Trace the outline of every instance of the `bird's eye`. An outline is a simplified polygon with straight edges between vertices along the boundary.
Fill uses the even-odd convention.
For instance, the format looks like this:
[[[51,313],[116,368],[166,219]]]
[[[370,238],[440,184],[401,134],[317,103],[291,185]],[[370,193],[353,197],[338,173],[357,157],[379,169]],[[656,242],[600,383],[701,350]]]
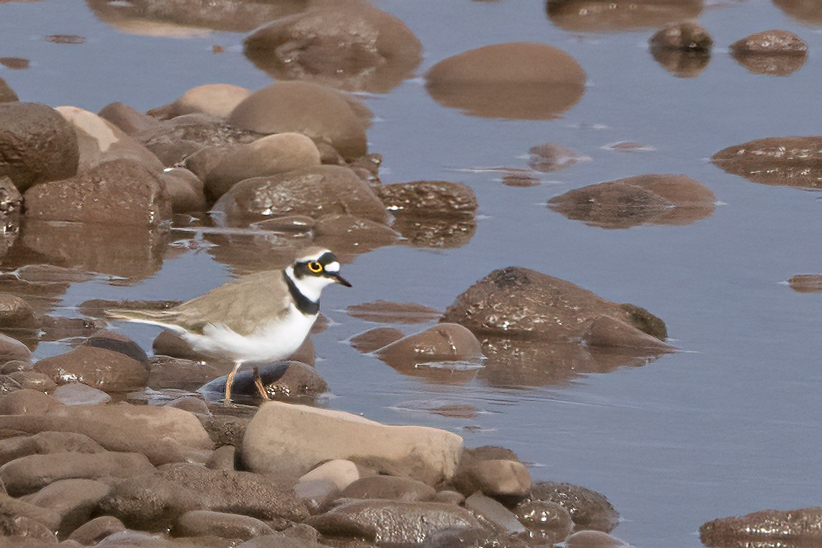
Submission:
[[[315,261],[311,261],[307,263],[307,267],[309,271],[315,274],[319,274],[323,271],[323,267],[319,262]]]

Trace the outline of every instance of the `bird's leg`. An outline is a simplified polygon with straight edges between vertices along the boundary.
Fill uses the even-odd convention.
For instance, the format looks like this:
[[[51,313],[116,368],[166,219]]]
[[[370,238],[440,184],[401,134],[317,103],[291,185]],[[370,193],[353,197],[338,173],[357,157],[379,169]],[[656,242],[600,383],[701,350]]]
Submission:
[[[225,396],[224,403],[227,405],[232,405],[231,396],[231,390],[234,378],[237,372],[241,366],[243,362],[235,362],[234,368],[232,370],[228,375],[226,381],[225,392]]]
[[[264,402],[270,400],[270,399],[260,377],[259,371],[257,365],[253,369],[253,374],[254,382]]]

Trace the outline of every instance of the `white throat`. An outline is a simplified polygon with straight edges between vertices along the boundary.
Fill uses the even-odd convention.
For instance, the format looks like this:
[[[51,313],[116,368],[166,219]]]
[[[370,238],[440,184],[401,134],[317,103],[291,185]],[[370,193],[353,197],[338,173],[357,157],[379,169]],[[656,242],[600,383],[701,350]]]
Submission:
[[[307,276],[300,278],[295,276],[292,265],[285,268],[285,273],[300,293],[309,300],[315,303],[319,301],[323,288],[332,283],[335,283],[331,279],[324,277]]]

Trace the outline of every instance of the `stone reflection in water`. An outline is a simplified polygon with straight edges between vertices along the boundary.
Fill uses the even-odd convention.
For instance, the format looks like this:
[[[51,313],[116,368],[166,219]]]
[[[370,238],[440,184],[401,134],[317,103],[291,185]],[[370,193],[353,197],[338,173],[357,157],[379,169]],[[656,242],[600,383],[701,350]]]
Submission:
[[[656,61],[671,73],[678,77],[695,77],[708,65],[713,41],[706,29],[695,22],[680,22],[667,25],[654,34],[649,41],[651,53]]]
[[[294,234],[281,234],[265,231],[251,230],[247,232],[206,232],[203,237],[210,245],[207,252],[219,263],[229,266],[235,275],[242,275],[260,271],[285,268],[293,261],[299,248],[311,245],[312,241],[308,233]]]
[[[662,26],[666,23],[697,18],[702,10],[702,0],[615,0],[547,0],[546,11],[550,20],[559,27],[571,31],[604,32],[631,30]]]
[[[726,148],[714,154],[711,158],[712,163],[727,173],[741,176],[753,182],[772,185],[780,185],[811,189],[822,189],[822,136],[810,136],[808,137],[775,137],[760,139]]]
[[[468,243],[474,235],[476,228],[476,221],[472,218],[463,219],[455,218],[428,218],[412,216],[397,216],[392,226],[404,239],[403,243],[416,247],[445,248],[455,248],[460,247]]]
[[[661,175],[651,174],[626,178],[575,189],[550,199],[548,203],[549,208],[560,213],[573,220],[581,220],[590,225],[613,229],[634,227],[643,224],[657,224],[682,225],[706,218],[714,212],[716,198],[712,191],[698,182],[684,175]]]
[[[166,228],[99,224],[93,223],[68,223],[26,220],[22,227],[19,242],[20,249],[13,252],[25,257],[39,257],[38,261],[69,268],[77,268],[84,271],[105,274],[122,278],[121,283],[132,283],[152,276],[162,265],[164,252],[170,238],[169,232]]]
[[[255,0],[236,1],[230,0],[220,0],[205,2],[198,0],[135,0],[127,2],[113,2],[106,0],[87,0],[87,4],[99,19],[122,31],[133,34],[152,36],[189,36],[197,29],[236,32],[247,32],[271,20],[304,11],[308,5],[308,0],[278,0],[274,2]]]
[[[561,50],[545,44],[522,42],[489,45],[462,53],[439,62],[430,69],[425,76],[427,91],[436,101],[446,107],[459,109],[469,115],[496,118],[536,120],[557,118],[579,101],[585,90],[586,73],[571,56]]]
[[[408,27],[398,19],[366,3],[358,3],[320,7],[298,15],[274,21],[257,30],[245,39],[245,55],[256,66],[279,80],[306,80],[347,90],[386,93],[410,76],[421,61],[421,44]]]
[[[732,44],[729,48],[734,58],[751,72],[757,74],[765,74],[777,76],[788,76],[803,66],[807,57],[807,45],[801,38],[794,34],[783,30],[770,30],[751,35]]]
[[[623,348],[613,349],[589,347],[573,342],[556,342],[495,337],[487,337],[482,340],[482,352],[487,358],[477,377],[492,386],[506,388],[547,386],[562,385],[577,377],[592,373],[607,373],[623,366],[637,367],[645,365],[665,354],[666,350],[633,349]]]

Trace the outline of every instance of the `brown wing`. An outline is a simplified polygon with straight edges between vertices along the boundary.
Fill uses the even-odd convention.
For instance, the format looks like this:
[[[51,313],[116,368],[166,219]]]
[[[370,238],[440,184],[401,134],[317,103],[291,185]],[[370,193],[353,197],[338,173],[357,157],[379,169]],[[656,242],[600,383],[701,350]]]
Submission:
[[[288,311],[289,301],[288,289],[283,277],[282,271],[266,271],[245,276],[216,288],[204,295],[182,304],[174,309],[176,323],[191,331],[201,333],[203,328],[211,322],[225,325],[241,335],[247,335],[251,333],[263,323],[285,315]]]

